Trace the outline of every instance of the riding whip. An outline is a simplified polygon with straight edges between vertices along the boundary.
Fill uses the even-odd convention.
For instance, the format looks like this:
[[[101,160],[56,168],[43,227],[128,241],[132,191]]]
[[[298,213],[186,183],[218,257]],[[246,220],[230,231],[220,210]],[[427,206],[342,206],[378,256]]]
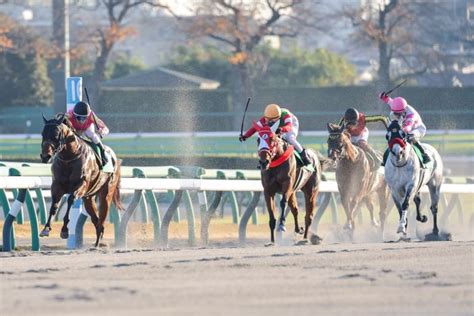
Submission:
[[[94,113],[92,113],[94,124],[97,131],[99,131],[99,127]],[[84,89],[87,101],[89,105],[91,105],[89,97],[87,90],[87,89],[85,86]],[[100,134],[102,133],[98,133],[101,138],[102,138],[104,137]]]
[[[245,110],[243,116],[242,122],[241,125],[241,129],[240,136],[243,136],[243,127],[246,113],[249,105],[250,99],[250,97],[249,97],[246,104]]]
[[[385,91],[385,95],[389,95],[391,93],[395,90],[402,86],[402,85],[406,83],[407,79],[404,80],[396,86],[390,90],[386,92]]]

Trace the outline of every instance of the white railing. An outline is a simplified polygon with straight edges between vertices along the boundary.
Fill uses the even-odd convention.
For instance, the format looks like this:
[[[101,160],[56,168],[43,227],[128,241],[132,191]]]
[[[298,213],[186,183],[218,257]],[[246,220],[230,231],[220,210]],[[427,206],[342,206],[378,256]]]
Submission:
[[[121,178],[121,189],[130,190],[184,190],[207,191],[223,191],[246,192],[262,192],[263,188],[260,180],[223,180],[201,179],[175,179],[129,178]],[[0,177],[0,189],[34,189],[38,188],[45,189],[49,189],[51,185],[52,181],[51,177],[40,177],[22,176],[20,177]],[[441,193],[474,194],[474,184],[448,184],[446,183],[441,186]],[[323,181],[320,186],[320,192],[338,192],[336,181]],[[429,192],[425,185],[420,192]]]

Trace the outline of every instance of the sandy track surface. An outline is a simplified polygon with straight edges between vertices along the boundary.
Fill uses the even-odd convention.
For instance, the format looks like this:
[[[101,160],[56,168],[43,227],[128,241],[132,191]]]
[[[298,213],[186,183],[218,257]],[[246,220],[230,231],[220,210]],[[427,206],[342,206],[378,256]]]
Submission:
[[[177,250],[133,249],[123,250],[109,249],[74,251],[57,251],[0,253],[0,293],[2,315],[54,315],[59,314],[92,315],[171,314],[239,315],[243,314],[302,315],[315,315],[323,313],[329,315],[472,315],[474,311],[474,280],[473,241],[468,242],[339,244],[316,246],[291,246],[232,248],[200,248]]]

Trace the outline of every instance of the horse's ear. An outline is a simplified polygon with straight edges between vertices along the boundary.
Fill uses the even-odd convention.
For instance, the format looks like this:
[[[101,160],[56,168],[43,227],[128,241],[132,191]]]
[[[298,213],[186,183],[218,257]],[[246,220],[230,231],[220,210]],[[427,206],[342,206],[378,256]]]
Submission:
[[[72,126],[71,122],[68,116],[66,115],[65,114],[63,121],[63,123],[67,126],[71,128]]]
[[[63,123],[65,118],[65,114],[63,113],[59,113],[57,116],[57,120],[59,123]]]
[[[44,123],[47,123],[48,120],[46,118],[43,112],[42,115],[42,116]]]
[[[344,125],[340,125],[338,128],[338,130],[341,134],[344,130]]]

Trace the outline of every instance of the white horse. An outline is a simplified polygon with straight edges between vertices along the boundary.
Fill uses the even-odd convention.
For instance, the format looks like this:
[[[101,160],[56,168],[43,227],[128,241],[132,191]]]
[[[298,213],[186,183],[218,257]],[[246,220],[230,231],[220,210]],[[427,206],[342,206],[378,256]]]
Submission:
[[[436,149],[427,144],[423,144],[425,150],[432,160],[423,168],[416,154],[412,144],[404,139],[405,136],[397,120],[392,122],[388,129],[387,138],[389,145],[390,154],[385,164],[385,179],[391,191],[392,197],[400,215],[400,219],[397,233],[401,233],[403,237],[406,237],[407,221],[407,215],[410,197],[413,196],[413,200],[416,206],[417,215],[416,219],[421,222],[426,222],[428,217],[420,214],[420,190],[423,185],[427,185],[429,189],[431,200],[431,210],[433,217],[433,228],[432,233],[425,236],[425,240],[440,240],[437,222],[438,203],[440,196],[440,188],[443,181],[443,166],[441,158]]]

